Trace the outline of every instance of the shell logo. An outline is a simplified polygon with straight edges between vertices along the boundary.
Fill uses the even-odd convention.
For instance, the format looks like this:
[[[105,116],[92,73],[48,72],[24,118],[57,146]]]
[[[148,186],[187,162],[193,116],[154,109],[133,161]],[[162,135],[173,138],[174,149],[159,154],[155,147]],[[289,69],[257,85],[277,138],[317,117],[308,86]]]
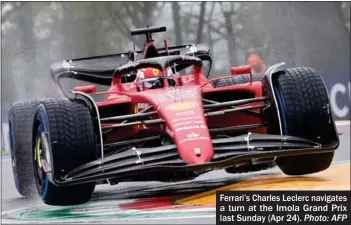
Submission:
[[[167,106],[166,105],[166,109],[168,109],[173,111],[186,110],[195,108],[198,104],[193,102],[189,102],[185,103],[177,103],[171,104]]]

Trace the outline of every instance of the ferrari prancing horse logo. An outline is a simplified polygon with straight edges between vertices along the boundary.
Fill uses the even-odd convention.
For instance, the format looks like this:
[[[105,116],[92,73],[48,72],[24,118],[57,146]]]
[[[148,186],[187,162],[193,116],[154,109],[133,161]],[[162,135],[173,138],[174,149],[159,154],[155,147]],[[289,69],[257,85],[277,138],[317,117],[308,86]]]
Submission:
[[[154,76],[158,76],[159,75],[159,71],[160,70],[156,69],[151,70],[153,71]]]

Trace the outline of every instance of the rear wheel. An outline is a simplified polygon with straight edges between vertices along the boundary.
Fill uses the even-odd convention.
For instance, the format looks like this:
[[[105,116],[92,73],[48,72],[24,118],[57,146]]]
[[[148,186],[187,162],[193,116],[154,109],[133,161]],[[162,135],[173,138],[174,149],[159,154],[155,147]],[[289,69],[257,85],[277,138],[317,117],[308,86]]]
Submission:
[[[306,67],[301,67],[284,70],[275,76],[273,81],[274,88],[279,106],[283,129],[283,134],[300,137],[312,140],[322,144],[330,144],[329,142],[335,133],[331,111],[329,107],[329,100],[327,90],[321,77],[314,69]],[[303,155],[284,157],[280,157],[276,159],[276,163],[283,172],[288,175],[301,175],[313,173],[325,170],[330,166],[335,152],[325,153],[309,155]]]
[[[84,203],[90,200],[95,187],[95,183],[90,183],[68,186],[57,186],[52,183],[48,176],[48,170],[45,166],[45,162],[47,162],[53,174],[53,177],[58,180],[63,178],[68,172],[75,168],[91,161],[95,159],[96,147],[93,123],[89,108],[80,101],[74,101],[66,99],[50,99],[52,100],[40,104],[36,113],[35,117],[33,139],[33,159],[34,173],[37,189],[40,196],[44,202],[49,205],[75,205]],[[50,136],[47,142],[43,137],[43,132],[47,132]],[[46,142],[50,146],[51,151],[44,147]]]

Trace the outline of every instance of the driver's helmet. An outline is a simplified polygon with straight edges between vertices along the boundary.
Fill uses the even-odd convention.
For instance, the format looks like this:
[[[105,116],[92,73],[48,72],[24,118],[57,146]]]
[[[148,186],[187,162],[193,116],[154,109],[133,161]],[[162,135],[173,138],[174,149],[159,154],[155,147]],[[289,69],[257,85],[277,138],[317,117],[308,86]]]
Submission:
[[[138,85],[139,89],[144,90],[153,89],[162,88],[164,84],[163,83],[163,72],[155,68],[149,67],[150,68],[139,69],[137,73],[137,77],[139,78],[139,82]]]
[[[155,68],[149,67],[150,68],[139,69],[137,73],[137,77],[141,79],[150,78],[163,77],[163,75],[162,71],[159,71],[161,70]]]

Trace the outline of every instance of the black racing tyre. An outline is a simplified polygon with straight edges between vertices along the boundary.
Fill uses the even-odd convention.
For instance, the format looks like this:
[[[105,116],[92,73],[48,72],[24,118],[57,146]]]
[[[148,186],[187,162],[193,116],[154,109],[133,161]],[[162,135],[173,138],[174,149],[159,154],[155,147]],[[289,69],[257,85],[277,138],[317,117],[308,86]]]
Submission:
[[[283,128],[283,134],[300,137],[315,141],[322,144],[328,145],[335,135],[333,120],[329,106],[329,100],[328,93],[322,78],[313,68],[305,67],[300,67],[283,70],[277,74],[273,82],[278,104],[280,108],[280,112]],[[309,155],[303,155],[284,157],[280,157],[276,159],[276,163],[283,172],[288,175],[301,175],[315,173],[326,169],[330,166],[335,152],[324,153]]]
[[[60,179],[73,169],[91,161],[95,159],[96,143],[94,132],[93,120],[89,109],[82,101],[65,99],[51,99],[40,104],[35,115],[33,138],[33,165],[37,189],[40,196],[45,204],[52,205],[75,205],[82,204],[90,200],[95,188],[96,183],[88,183],[66,186],[57,186],[52,183],[45,172],[42,160],[44,159],[49,163],[54,178]],[[50,136],[48,143],[52,150],[47,152],[43,146],[44,141],[41,137],[42,132],[48,132]]]
[[[225,78],[214,81],[212,85],[216,88],[220,87],[224,87],[236,85],[248,83],[250,82],[250,75],[244,74],[246,75],[240,75],[234,76],[230,78]],[[252,80],[253,82],[258,81],[262,81],[263,77],[261,74],[255,74],[257,75],[252,75]]]
[[[33,122],[35,113],[39,104],[39,99],[28,99],[30,100],[19,101],[12,104],[9,111],[9,125],[11,157],[12,163],[13,173],[15,184],[17,190],[22,196],[27,197],[35,195],[35,181],[33,175],[32,155],[31,154],[32,142]]]

